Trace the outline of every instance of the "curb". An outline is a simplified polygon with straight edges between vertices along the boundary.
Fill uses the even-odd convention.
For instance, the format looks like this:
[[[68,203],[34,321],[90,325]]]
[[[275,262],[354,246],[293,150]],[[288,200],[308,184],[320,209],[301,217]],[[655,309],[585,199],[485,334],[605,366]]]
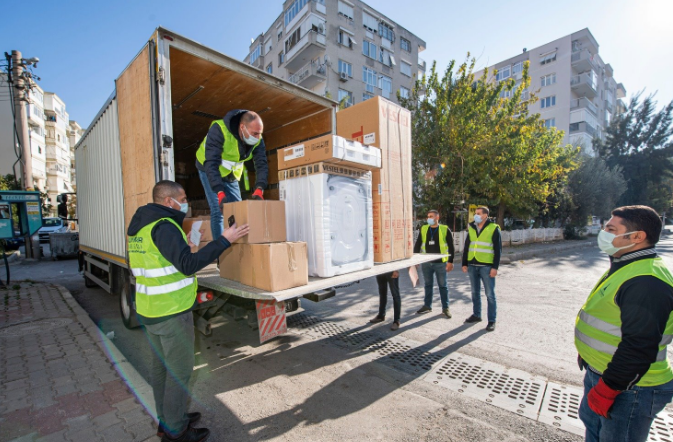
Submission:
[[[58,284],[48,283],[56,287],[68,305],[74,312],[77,320],[81,322],[83,326],[106,356],[119,375],[129,388],[131,392],[145,409],[145,410],[156,422],[158,422],[152,388],[125,357],[112,341],[105,335],[101,331],[88,314],[78,303],[66,288]]]
[[[510,264],[516,261],[557,253],[581,248],[592,247],[596,245],[596,241],[590,240],[583,241],[571,244],[564,244],[560,243],[557,245],[547,248],[539,250],[533,250],[509,254],[506,256],[501,256],[501,264]]]

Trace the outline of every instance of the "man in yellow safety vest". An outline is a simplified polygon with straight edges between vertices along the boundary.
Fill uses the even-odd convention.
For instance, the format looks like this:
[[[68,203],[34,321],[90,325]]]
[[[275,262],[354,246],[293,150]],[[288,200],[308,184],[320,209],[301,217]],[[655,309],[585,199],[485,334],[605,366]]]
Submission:
[[[473,314],[464,321],[468,323],[481,322],[481,285],[483,282],[487,301],[487,316],[488,322],[486,331],[495,331],[497,308],[495,290],[495,280],[498,270],[501,252],[501,238],[499,225],[488,220],[489,209],[483,206],[476,209],[473,222],[469,224],[462,257],[462,269],[464,273],[469,273],[472,294],[473,308]]]
[[[615,441],[643,442],[647,440],[650,428],[655,417],[673,399],[673,373],[667,354],[667,346],[673,339],[673,277],[655,249],[662,229],[662,223],[657,213],[648,206],[627,206],[613,210],[612,216],[598,236],[598,247],[610,257],[610,267],[592,290],[576,319],[575,340],[580,368],[586,371],[584,381],[584,396],[580,406],[579,415],[586,427],[586,442]]]
[[[194,366],[194,333],[192,309],[196,301],[197,287],[195,273],[211,263],[235,241],[248,234],[249,227],[233,225],[196,253],[192,253],[186,236],[181,227],[188,207],[185,191],[180,184],[170,181],[161,181],[153,187],[153,202],[139,208],[133,216],[128,229],[128,244],[129,264],[135,279],[135,299],[137,315],[152,348],[151,379],[159,422],[158,434],[163,441],[200,442],[208,438],[209,430],[191,428],[200,418],[200,412],[187,413],[189,401],[188,383]]]

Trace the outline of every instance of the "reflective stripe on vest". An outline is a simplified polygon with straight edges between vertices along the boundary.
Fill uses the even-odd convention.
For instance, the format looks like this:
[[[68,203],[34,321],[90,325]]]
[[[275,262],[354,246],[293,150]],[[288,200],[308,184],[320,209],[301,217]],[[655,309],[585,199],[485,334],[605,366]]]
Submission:
[[[155,225],[162,221],[170,222],[180,230],[183,240],[187,243],[186,235],[178,224],[170,218],[163,218],[145,226],[135,235],[129,237],[128,242],[129,264],[132,272],[136,279],[136,311],[141,315],[148,318],[155,318],[167,316],[187,311],[192,307],[196,298],[197,282],[196,277],[184,275],[161,254],[152,238],[152,231]]]
[[[448,230],[448,226],[439,224],[437,228],[439,236],[438,241],[439,239],[440,253],[443,255],[447,255],[449,252],[449,247],[446,241]],[[421,236],[422,242],[421,251],[424,255],[426,252],[426,248],[427,234],[429,230],[430,226],[429,225],[425,225],[421,227]],[[447,257],[442,258],[442,262],[448,262],[449,258]]]
[[[223,133],[223,142],[221,160],[219,168],[220,174],[223,177],[233,173],[234,177],[239,181],[243,174],[244,168],[244,162],[252,159],[253,155],[254,149],[258,147],[261,142],[261,137],[259,142],[252,148],[248,157],[244,159],[240,159],[239,143],[235,136],[229,130],[225,124],[223,119],[212,121],[210,128],[214,125],[218,125]],[[207,139],[207,135],[205,136],[196,153],[197,161],[202,165],[205,163],[206,155],[205,156]]]
[[[494,232],[500,227],[494,223],[488,223],[478,235],[475,228],[470,225],[468,230],[470,241],[468,253],[468,261],[475,259],[480,263],[487,264],[493,264],[495,259],[495,249],[492,240]]]
[[[639,276],[650,276],[655,277],[673,287],[673,277],[660,258],[646,258],[628,264],[615,272],[611,275],[605,274],[591,292],[584,305],[577,316],[575,327],[575,345],[580,355],[592,368],[601,373],[606,370],[622,339],[620,307],[615,302],[615,298],[622,285],[626,282]],[[649,369],[636,385],[644,387],[661,385],[673,380],[673,372],[667,357],[667,345],[673,341],[673,313],[671,313],[658,345],[658,351],[655,361],[651,364]]]

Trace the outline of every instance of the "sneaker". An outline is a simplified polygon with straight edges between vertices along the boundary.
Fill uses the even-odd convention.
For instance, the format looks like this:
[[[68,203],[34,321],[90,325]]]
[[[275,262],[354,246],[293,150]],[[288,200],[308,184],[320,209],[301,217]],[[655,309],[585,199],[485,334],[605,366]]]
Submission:
[[[393,322],[392,326],[391,324],[391,329],[392,331],[396,331],[398,330],[400,326],[399,322]]]
[[[491,332],[495,330],[495,322],[490,322],[487,324],[486,331],[487,331]]]
[[[480,317],[476,316],[474,314],[472,315],[463,322],[468,323],[474,323],[481,322],[482,320]]]
[[[450,312],[449,308],[447,308],[442,310],[442,314],[443,314],[449,319],[453,318]]]
[[[197,429],[189,427],[177,438],[171,438],[165,433],[161,440],[163,442],[203,442],[207,440],[210,434],[209,430],[205,428],[201,428]]]
[[[432,309],[424,305],[424,306],[419,309],[416,313],[418,314],[422,314],[427,313],[432,311]]]
[[[187,417],[189,418],[189,425],[190,427],[197,423],[201,418],[201,413],[199,412],[194,412],[190,413],[187,413]],[[160,423],[157,430],[157,435],[158,437],[162,437],[165,435],[165,431],[161,423]]]
[[[369,322],[373,324],[379,323],[384,321],[385,319],[385,317],[381,317],[377,315],[372,319]]]

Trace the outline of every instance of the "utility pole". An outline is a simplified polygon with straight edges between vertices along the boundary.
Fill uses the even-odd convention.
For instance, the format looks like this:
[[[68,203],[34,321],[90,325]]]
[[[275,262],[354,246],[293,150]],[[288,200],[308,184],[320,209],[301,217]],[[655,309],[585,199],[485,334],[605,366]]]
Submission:
[[[12,50],[12,72],[14,93],[15,122],[22,153],[22,158],[20,162],[22,183],[24,190],[33,190],[32,155],[30,148],[30,142],[28,126],[28,118],[25,105],[28,100],[26,94],[26,90],[30,88],[30,83],[26,84],[24,77],[24,62],[20,51]]]

